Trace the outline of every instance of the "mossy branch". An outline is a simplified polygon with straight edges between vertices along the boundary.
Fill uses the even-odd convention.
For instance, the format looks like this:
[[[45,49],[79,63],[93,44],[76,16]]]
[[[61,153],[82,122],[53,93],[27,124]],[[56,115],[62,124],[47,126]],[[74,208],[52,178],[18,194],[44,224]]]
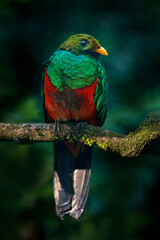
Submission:
[[[143,148],[150,142],[160,136],[160,113],[150,113],[143,123],[141,124],[135,132],[130,133],[126,136],[100,128],[101,127],[93,126],[88,124],[71,122],[67,123],[61,123],[57,126],[54,122],[54,124],[31,123],[27,124],[14,124],[0,123],[0,141],[13,141],[22,144],[26,144],[38,142],[51,142],[65,140],[73,142],[80,141],[90,146],[96,145],[101,148],[105,150],[109,149],[123,156],[133,157],[139,155]]]

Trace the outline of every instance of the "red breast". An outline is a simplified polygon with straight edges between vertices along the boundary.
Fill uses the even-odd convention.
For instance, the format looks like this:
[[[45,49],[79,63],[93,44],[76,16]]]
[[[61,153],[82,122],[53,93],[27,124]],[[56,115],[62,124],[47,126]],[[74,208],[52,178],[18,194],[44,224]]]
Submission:
[[[97,77],[96,80],[89,86],[87,86],[83,88],[77,89],[73,89],[64,87],[62,92],[59,91],[51,82],[47,74],[47,70],[46,68],[44,79],[44,84],[45,108],[47,112],[48,117],[50,121],[67,121],[71,120],[78,121],[86,121],[91,124],[95,125],[97,124],[96,107],[95,109],[94,97],[97,84]]]

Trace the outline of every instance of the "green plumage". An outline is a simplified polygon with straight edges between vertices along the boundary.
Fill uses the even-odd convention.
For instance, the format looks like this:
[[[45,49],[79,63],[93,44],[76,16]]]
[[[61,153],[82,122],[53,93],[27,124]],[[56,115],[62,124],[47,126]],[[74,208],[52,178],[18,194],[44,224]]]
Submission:
[[[59,91],[63,91],[64,86],[72,89],[76,89],[85,87],[91,85],[92,82],[94,82],[99,70],[99,66],[97,60],[92,57],[91,57],[84,55],[80,55],[78,56],[68,51],[64,50],[65,51],[56,51],[52,57],[50,59],[50,63],[47,70],[47,73],[53,85],[57,87]]]
[[[99,126],[102,126],[105,120],[107,111],[107,105],[108,87],[108,83],[106,73],[104,68],[102,64],[98,61],[99,65],[98,70],[99,73],[98,78],[98,83],[96,89],[95,97],[94,100],[96,107],[97,114]]]

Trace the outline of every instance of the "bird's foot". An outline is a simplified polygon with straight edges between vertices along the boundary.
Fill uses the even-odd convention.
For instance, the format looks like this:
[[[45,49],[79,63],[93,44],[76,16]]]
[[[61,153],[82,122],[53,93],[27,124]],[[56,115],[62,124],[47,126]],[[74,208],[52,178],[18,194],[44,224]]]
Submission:
[[[81,122],[79,122],[76,127],[77,132],[78,131],[81,131],[88,123],[85,121]]]
[[[59,121],[55,121],[55,132],[59,134],[60,130],[60,122]]]

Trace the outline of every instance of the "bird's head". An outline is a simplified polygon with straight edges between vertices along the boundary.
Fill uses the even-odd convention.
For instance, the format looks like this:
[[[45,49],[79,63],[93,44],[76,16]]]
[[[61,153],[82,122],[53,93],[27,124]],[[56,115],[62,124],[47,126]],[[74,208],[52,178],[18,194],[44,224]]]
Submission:
[[[77,35],[73,35],[66,40],[65,42],[60,45],[60,49],[63,50],[71,51],[73,53],[77,55],[90,55],[96,58],[99,54],[104,55],[108,55],[107,51],[103,48],[97,40],[91,36],[86,34],[75,34]]]

